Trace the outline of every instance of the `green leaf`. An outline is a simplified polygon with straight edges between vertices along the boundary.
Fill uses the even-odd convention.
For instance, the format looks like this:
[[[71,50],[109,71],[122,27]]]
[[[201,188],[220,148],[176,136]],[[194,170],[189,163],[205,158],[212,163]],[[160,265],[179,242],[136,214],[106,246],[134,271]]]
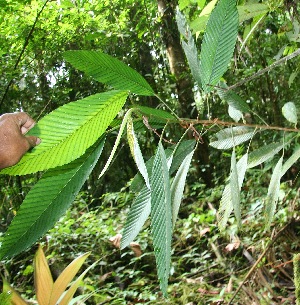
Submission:
[[[150,189],[150,187],[148,173],[138,142],[134,129],[132,119],[130,118],[127,123],[127,135],[128,141],[130,148],[131,153],[136,164],[139,170],[145,181],[147,187]]]
[[[140,111],[143,115],[147,116],[150,121],[152,117],[158,118],[156,119],[161,119],[165,122],[169,120],[173,121],[176,120],[177,120],[173,115],[166,111],[161,109],[157,109],[149,107],[138,105],[134,105],[134,109],[136,109]]]
[[[235,149],[233,149],[231,160],[231,170],[230,181],[229,183],[230,187],[231,199],[233,208],[238,225],[239,227],[241,224],[241,219],[240,200],[240,189],[239,184],[237,167]]]
[[[0,304],[3,305],[9,305],[13,304],[11,302],[12,297],[11,293],[7,292],[4,292],[0,294]]]
[[[177,9],[176,15],[176,19],[178,27],[179,30],[182,36],[186,38],[186,41],[184,40],[181,41],[182,45],[183,48],[191,70],[193,77],[199,86],[201,87],[201,82],[200,63],[198,55],[198,53],[196,45],[192,36],[192,34],[186,22],[186,20],[183,14],[178,10]]]
[[[128,213],[125,225],[123,230],[121,242],[121,249],[123,249],[131,243],[139,233],[150,214],[151,208],[151,193],[148,187],[144,186],[133,202],[133,203]]]
[[[245,4],[237,7],[239,16],[239,21],[240,23],[252,18],[263,15],[269,12],[269,8],[267,4],[254,3],[256,4]]]
[[[279,196],[280,187],[280,183],[282,168],[283,157],[281,157],[277,163],[272,174],[270,183],[265,204],[264,217],[265,215],[265,229],[269,229],[270,226],[276,210],[276,207]]]
[[[300,146],[298,146],[295,150],[294,152],[287,161],[283,164],[282,169],[281,176],[283,176],[291,167],[300,157]]]
[[[220,88],[217,88],[217,92],[220,98],[225,101],[228,105],[235,109],[245,113],[246,112],[250,112],[250,108],[246,102],[238,95],[233,91],[231,90],[227,90],[228,86],[223,82],[220,82],[219,85]]]
[[[268,160],[274,156],[283,148],[283,144],[281,143],[270,143],[272,144],[265,145],[258,149],[250,153],[249,156],[248,168],[252,168],[257,166]]]
[[[19,210],[8,229],[4,237],[0,250],[0,259],[7,257],[11,257],[25,250],[29,247],[40,237],[49,230],[67,209],[72,202],[95,165],[102,151],[104,143],[104,139],[99,143],[91,147],[83,156],[69,164],[47,171],[42,177],[28,193]]]
[[[155,93],[145,79],[136,71],[117,59],[106,54],[96,51],[89,51],[79,50],[77,51],[66,51],[64,54],[64,58],[76,68],[86,73],[98,81],[109,85],[116,89],[127,90],[140,95],[153,96]]]
[[[67,104],[59,108],[42,118],[39,122],[28,134],[37,136],[42,139],[42,143],[24,156],[19,163],[12,167],[2,170],[0,173],[14,175],[23,175],[63,165],[68,163],[83,155],[87,148],[94,144],[101,136],[125,103],[127,96],[127,92],[123,91],[111,91],[90,96],[81,100]]]
[[[231,59],[234,49],[238,32],[238,14],[235,0],[220,0],[211,15],[207,24],[201,48],[200,59],[200,67],[202,88],[206,93],[211,91],[218,82],[227,69],[229,63]]]
[[[236,127],[232,127],[224,129],[216,133],[215,135],[218,139],[216,141],[212,141],[209,145],[215,148],[220,149],[228,149],[238,145],[251,139],[255,133],[254,130],[245,126],[238,126]]]
[[[221,231],[225,230],[226,225],[230,215],[233,209],[232,194],[231,192],[232,190],[230,183],[225,186],[222,196],[218,213],[218,222],[219,230]],[[237,173],[238,177],[238,181],[239,193],[242,186],[246,171],[247,167],[248,158],[248,154],[245,154],[236,164]],[[231,176],[230,176],[229,180],[230,181],[231,180]]]
[[[285,119],[292,123],[297,124],[297,109],[294,103],[292,102],[286,102],[282,108],[282,112]]]
[[[165,153],[161,143],[160,142],[153,162],[151,181],[151,230],[156,261],[158,277],[160,282],[160,288],[165,296],[167,293],[168,280],[170,271],[171,255],[172,220],[170,184],[168,167]]]
[[[174,228],[176,221],[179,209],[183,195],[184,188],[187,175],[194,152],[193,150],[192,152],[187,155],[181,164],[172,182],[171,187],[171,194],[172,210],[172,214],[173,228]]]
[[[228,113],[231,118],[236,122],[237,122],[241,119],[243,118],[243,113],[239,110],[238,110],[235,108],[229,105],[228,108]]]

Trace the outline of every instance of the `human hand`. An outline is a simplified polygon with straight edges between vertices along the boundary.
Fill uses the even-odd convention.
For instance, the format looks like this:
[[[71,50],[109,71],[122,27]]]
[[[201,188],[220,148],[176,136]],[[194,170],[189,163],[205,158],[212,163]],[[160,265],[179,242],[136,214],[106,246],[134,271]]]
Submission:
[[[35,121],[24,112],[17,113],[10,113],[4,114],[0,116],[0,169],[14,165],[19,162],[23,155],[31,148],[39,144],[41,141],[40,139],[34,136],[25,136],[26,133],[35,125]]]

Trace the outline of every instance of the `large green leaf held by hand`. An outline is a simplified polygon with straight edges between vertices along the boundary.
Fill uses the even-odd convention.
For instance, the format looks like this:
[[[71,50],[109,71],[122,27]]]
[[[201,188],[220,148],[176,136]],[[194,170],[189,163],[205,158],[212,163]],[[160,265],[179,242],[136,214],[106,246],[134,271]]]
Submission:
[[[76,51],[68,51],[64,53],[64,58],[76,68],[88,74],[88,75],[101,82],[109,85],[116,89],[125,90],[141,95],[151,96],[155,93],[145,79],[137,72],[122,62],[111,56],[97,51],[89,51],[80,50]]]
[[[100,142],[89,148],[83,156],[68,164],[48,171],[43,176],[27,195],[14,219],[8,229],[5,235],[0,248],[0,258],[13,256],[25,250],[33,244],[36,240],[50,229],[66,210],[72,202],[95,165],[102,151],[104,143],[104,138]]]
[[[214,85],[216,85],[226,70],[231,59],[233,53],[238,32],[238,22],[239,24],[238,14],[236,6],[236,0],[220,0],[218,4],[212,12],[207,25],[201,48],[200,59],[200,67],[202,88],[206,93],[212,90]]]
[[[115,90],[90,96],[81,100],[67,104],[59,108],[42,118],[36,126],[28,133],[42,138],[42,143],[24,156],[18,164],[12,167],[2,170],[1,173],[13,175],[23,175],[41,171],[68,163],[83,155],[87,148],[94,144],[105,131],[106,129],[125,103],[127,96],[127,92]]]

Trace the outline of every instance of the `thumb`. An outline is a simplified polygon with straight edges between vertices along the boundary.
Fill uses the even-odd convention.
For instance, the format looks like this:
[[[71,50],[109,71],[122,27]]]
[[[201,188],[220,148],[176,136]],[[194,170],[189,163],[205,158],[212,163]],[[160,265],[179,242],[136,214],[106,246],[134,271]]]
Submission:
[[[27,136],[25,137],[30,146],[30,147],[34,147],[40,144],[41,143],[41,139],[35,136]]]

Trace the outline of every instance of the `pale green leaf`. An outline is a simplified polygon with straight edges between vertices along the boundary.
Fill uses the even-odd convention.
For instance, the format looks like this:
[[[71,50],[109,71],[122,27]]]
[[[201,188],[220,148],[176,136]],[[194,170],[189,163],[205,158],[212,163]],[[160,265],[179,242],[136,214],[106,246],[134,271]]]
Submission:
[[[161,143],[160,142],[153,162],[152,174],[150,182],[151,186],[151,232],[153,240],[154,252],[156,261],[158,277],[160,282],[160,288],[165,296],[167,293],[168,280],[170,271],[171,255],[172,220],[172,214],[171,199],[169,175],[166,156]]]
[[[229,184],[230,186],[231,199],[234,212],[238,225],[239,227],[241,224],[241,218],[240,199],[240,189],[239,184],[237,167],[235,150],[234,148],[232,153],[231,160],[231,172]]]
[[[236,122],[237,122],[241,119],[243,118],[243,113],[239,110],[238,110],[235,108],[229,105],[228,108],[228,113],[231,118]]]
[[[137,72],[133,69],[117,59],[106,54],[96,51],[91,51],[79,50],[77,51],[68,51],[64,53],[64,58],[76,68],[88,74],[88,75],[101,82],[109,85],[116,89],[123,90],[127,90],[140,95],[150,96],[155,95],[155,93],[145,79]]]
[[[287,161],[283,164],[282,169],[281,176],[283,176],[291,167],[300,157],[300,146],[298,146],[295,150],[294,152]]]
[[[239,21],[240,23],[252,18],[266,14],[269,10],[269,8],[267,4],[257,3],[253,4],[249,3],[250,4],[245,4],[238,6],[237,6],[239,17]]]
[[[226,225],[230,215],[233,209],[233,205],[231,192],[231,188],[230,183],[225,186],[222,196],[218,213],[218,224],[220,231],[226,230],[225,229]],[[246,171],[247,167],[248,158],[248,154],[246,154],[242,156],[242,157],[236,164],[237,173],[238,177],[238,181],[239,193],[242,186]]]
[[[130,147],[131,153],[140,173],[143,177],[145,181],[147,187],[150,189],[150,187],[148,173],[138,142],[134,129],[133,122],[131,118],[130,118],[127,123],[127,134],[128,142]]]
[[[172,215],[173,227],[174,227],[177,217],[179,209],[183,195],[184,188],[187,175],[190,165],[194,151],[193,151],[187,155],[180,166],[172,182],[171,187],[171,193],[172,211]]]
[[[233,54],[234,49],[238,32],[238,14],[235,0],[220,0],[211,14],[207,24],[201,48],[200,59],[200,65],[202,89],[206,92],[210,92],[218,82],[227,69]]]
[[[292,102],[286,102],[282,108],[282,112],[285,119],[292,123],[297,124],[297,109],[294,103]]]
[[[281,143],[270,143],[272,144],[264,145],[261,147],[250,153],[249,156],[248,168],[252,168],[257,166],[270,159],[276,155],[283,147],[283,144]]]
[[[6,257],[11,257],[25,250],[32,245],[35,241],[49,230],[67,209],[72,202],[95,165],[103,149],[104,141],[103,138],[100,143],[91,147],[83,156],[68,164],[48,171],[41,178],[30,191],[27,195],[16,215],[9,227],[4,237],[0,250],[0,259]]]
[[[268,189],[267,197],[266,197],[264,213],[265,219],[265,229],[269,229],[270,226],[276,210],[276,207],[279,196],[280,187],[280,183],[282,168],[283,157],[281,157],[277,163],[274,169]]]
[[[39,122],[28,134],[37,136],[42,139],[42,143],[26,154],[24,156],[19,163],[12,167],[2,170],[1,173],[13,175],[23,175],[52,168],[66,164],[76,159],[85,153],[86,150],[97,141],[104,132],[125,103],[127,97],[127,93],[123,91],[111,91],[90,96],[81,100],[67,104],[59,108],[42,118]]]
[[[121,249],[123,249],[131,243],[139,233],[150,214],[151,208],[151,193],[148,187],[144,186],[140,192],[136,197],[128,213],[125,225],[123,230],[121,242]]]
[[[238,127],[234,127],[226,128],[218,132],[214,135],[214,136],[218,137],[216,141],[212,141],[209,145],[215,148],[220,149],[228,149],[241,144],[249,140],[253,137],[254,133],[254,130],[245,126],[236,126]]]
[[[162,119],[165,122],[170,120],[173,121],[177,119],[173,116],[173,115],[166,111],[161,109],[157,109],[145,106],[138,105],[134,105],[134,109],[136,109],[144,115],[147,116],[148,120],[150,120],[154,117],[158,119]]]
[[[183,14],[178,10],[177,9],[176,18],[178,28],[181,34],[185,39],[182,39],[182,46],[189,64],[190,69],[193,76],[198,85],[201,87],[201,82],[200,63],[197,48],[191,32],[186,22],[186,20]]]

